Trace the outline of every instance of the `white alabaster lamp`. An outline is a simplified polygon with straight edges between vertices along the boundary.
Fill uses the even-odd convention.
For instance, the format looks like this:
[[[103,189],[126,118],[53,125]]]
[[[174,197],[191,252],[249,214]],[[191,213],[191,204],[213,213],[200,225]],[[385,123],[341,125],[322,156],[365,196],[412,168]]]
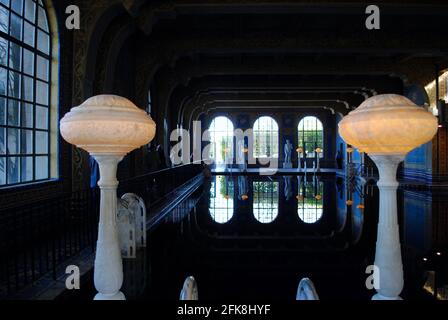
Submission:
[[[63,138],[68,142],[89,152],[99,164],[100,174],[99,186],[101,190],[100,214],[94,273],[94,282],[98,293],[95,297],[96,300],[125,300],[124,294],[120,291],[123,280],[123,274],[121,254],[118,240],[116,224],[117,198],[116,192],[118,184],[116,177],[117,165],[127,153],[151,141],[155,134],[156,124],[147,114],[125,98],[113,95],[99,95],[86,100],[82,105],[73,108],[60,120],[60,131]]]
[[[438,125],[437,120],[433,115],[403,96],[392,94],[385,94],[371,97],[363,102],[359,107],[343,118],[339,124],[339,132],[345,142],[367,153],[378,167],[380,179],[377,184],[380,191],[379,220],[376,247],[375,264],[379,269],[379,287],[376,295],[371,299],[378,300],[398,300],[404,284],[397,212],[397,201],[396,192],[398,185],[396,178],[396,173],[399,163],[403,161],[407,153],[419,146],[431,140],[437,132]]]

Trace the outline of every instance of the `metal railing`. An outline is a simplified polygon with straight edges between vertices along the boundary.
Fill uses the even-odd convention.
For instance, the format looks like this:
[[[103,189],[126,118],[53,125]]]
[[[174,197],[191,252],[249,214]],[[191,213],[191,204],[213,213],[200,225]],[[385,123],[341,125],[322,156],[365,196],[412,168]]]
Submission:
[[[20,205],[0,211],[0,298],[6,297],[11,294],[34,282],[50,272],[56,280],[56,269],[62,262],[75,255],[85,248],[90,247],[94,250],[98,223],[99,201],[99,195],[98,188],[86,191],[60,194],[56,198],[37,201],[32,204]]]
[[[99,190],[96,188],[84,191],[69,193],[62,193],[50,199],[36,201],[26,205],[18,203],[10,207],[0,209],[0,299],[8,298],[24,288],[34,283],[45,275],[52,274],[53,279],[56,280],[58,266],[78,254],[83,250],[90,247],[94,253],[97,235],[99,208]],[[161,170],[119,182],[118,195],[130,192],[136,193],[144,199],[147,209],[164,199],[169,192],[199,174],[202,170],[202,166],[197,164],[190,164]]]
[[[128,192],[137,194],[144,199],[147,208],[154,206],[166,199],[170,192],[196,176],[202,172],[203,168],[200,162],[193,163],[164,169],[121,181],[118,187],[118,196]]]

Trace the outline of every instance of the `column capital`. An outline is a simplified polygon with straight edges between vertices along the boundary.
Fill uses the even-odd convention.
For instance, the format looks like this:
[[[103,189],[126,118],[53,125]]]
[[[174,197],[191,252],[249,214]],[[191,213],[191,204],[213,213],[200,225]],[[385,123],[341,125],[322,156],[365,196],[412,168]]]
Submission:
[[[396,179],[397,169],[400,163],[405,160],[406,154],[401,153],[395,154],[385,154],[375,153],[373,154],[369,154],[370,158],[373,160],[377,167],[379,172],[379,178],[378,184],[377,182],[378,187],[391,188],[397,188],[399,184]]]

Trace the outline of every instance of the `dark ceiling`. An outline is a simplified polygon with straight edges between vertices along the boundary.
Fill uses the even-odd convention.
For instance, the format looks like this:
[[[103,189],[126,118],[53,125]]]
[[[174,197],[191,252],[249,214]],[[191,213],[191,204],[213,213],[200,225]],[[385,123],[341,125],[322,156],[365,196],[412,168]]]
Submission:
[[[392,1],[377,1],[381,15],[381,30],[368,30],[365,26],[367,3],[332,1],[256,1],[252,0],[180,1],[160,1],[124,0],[124,19],[135,28],[132,35],[134,43],[133,52],[137,61],[143,61],[147,67],[136,65],[137,72],[151,79],[151,91],[164,93],[153,100],[166,110],[159,112],[160,121],[168,112],[171,117],[171,126],[175,125],[174,121],[187,121],[180,116],[199,102],[205,110],[227,99],[229,106],[237,108],[247,107],[247,100],[264,100],[278,106],[283,105],[289,100],[294,100],[295,106],[310,107],[310,100],[333,101],[320,104],[322,108],[345,111],[355,107],[367,97],[377,93],[395,92],[400,94],[410,84],[424,85],[435,78],[436,64],[440,70],[448,67],[448,47],[447,36],[448,6],[446,1],[409,1],[405,3]],[[246,88],[252,88],[251,96],[247,96]]]

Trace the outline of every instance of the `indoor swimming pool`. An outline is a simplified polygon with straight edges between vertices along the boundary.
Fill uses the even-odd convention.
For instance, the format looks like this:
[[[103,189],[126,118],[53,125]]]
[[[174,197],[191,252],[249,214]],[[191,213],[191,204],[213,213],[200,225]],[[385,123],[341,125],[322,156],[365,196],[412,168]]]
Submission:
[[[177,300],[184,280],[189,276],[194,276],[198,284],[199,300],[214,301],[262,301],[295,300],[298,282],[305,277],[310,278],[314,283],[320,298],[324,300],[340,299],[369,300],[375,291],[366,289],[366,266],[373,264],[378,218],[378,192],[374,182],[369,182],[359,179],[356,183],[346,182],[344,177],[312,175],[305,177],[296,175],[267,177],[238,175],[217,175],[205,181],[203,186],[197,193],[197,204],[189,214],[168,216],[165,221],[149,232],[147,250],[135,260],[124,260],[125,278],[123,289],[128,299]],[[439,284],[443,288],[445,259],[435,253],[446,253],[441,246],[446,239],[446,235],[432,226],[437,223],[440,210],[445,210],[440,198],[425,191],[407,190],[400,188],[399,193],[399,218],[405,276],[405,286],[401,297],[407,299],[424,299],[429,297],[431,283],[425,285],[429,270],[436,270]]]

